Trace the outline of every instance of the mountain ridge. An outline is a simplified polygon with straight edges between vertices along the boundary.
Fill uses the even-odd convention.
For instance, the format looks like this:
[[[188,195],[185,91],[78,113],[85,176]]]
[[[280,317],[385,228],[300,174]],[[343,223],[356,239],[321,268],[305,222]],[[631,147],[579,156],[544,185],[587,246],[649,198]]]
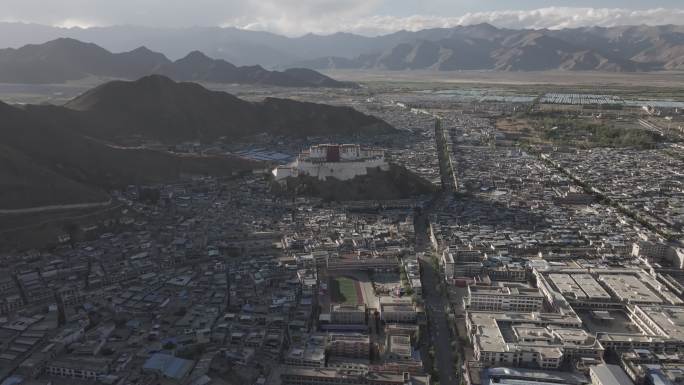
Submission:
[[[293,71],[269,71],[260,66],[236,66],[224,60],[211,58],[198,50],[193,50],[181,59],[172,61],[162,54],[141,46],[127,52],[113,53],[93,43],[86,43],[70,38],[59,38],[42,44],[31,44],[16,48],[0,49],[0,82],[9,83],[62,83],[94,76],[110,78],[135,79],[152,74],[161,74],[179,81],[195,81],[200,82],[250,84],[289,87],[357,87],[353,83],[337,81],[310,69],[297,69]]]
[[[386,133],[395,130],[390,125],[374,117],[363,114],[349,107],[334,107],[328,105],[274,98],[267,98],[261,102],[248,102],[225,92],[209,90],[196,83],[175,81],[163,75],[150,75],[134,81],[114,81],[95,87],[65,104],[64,109],[79,113],[86,120],[89,134],[112,140],[121,134],[146,136],[150,139],[168,143],[196,140],[212,142],[222,137],[236,138],[263,133],[288,136],[342,135],[352,135],[360,133]]]

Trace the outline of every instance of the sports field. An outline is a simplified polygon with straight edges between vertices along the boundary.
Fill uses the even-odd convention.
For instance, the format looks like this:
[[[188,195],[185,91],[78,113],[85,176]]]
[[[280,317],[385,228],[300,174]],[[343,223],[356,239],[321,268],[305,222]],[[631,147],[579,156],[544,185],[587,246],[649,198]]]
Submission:
[[[363,299],[359,289],[359,285],[356,280],[346,277],[330,277],[330,289],[331,301],[334,303],[350,305],[356,305],[362,303]]]

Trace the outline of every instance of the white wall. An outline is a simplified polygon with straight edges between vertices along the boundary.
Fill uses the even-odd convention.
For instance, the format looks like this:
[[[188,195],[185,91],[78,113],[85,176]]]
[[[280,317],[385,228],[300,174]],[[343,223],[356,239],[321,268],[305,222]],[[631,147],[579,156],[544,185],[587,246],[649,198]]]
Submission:
[[[352,179],[357,176],[368,175],[368,168],[379,168],[383,171],[389,171],[389,164],[383,159],[375,159],[361,162],[349,162],[313,163],[297,161],[285,168],[277,168],[272,172],[278,181],[291,177],[296,177],[299,175],[311,176],[323,181],[330,177],[343,181]]]

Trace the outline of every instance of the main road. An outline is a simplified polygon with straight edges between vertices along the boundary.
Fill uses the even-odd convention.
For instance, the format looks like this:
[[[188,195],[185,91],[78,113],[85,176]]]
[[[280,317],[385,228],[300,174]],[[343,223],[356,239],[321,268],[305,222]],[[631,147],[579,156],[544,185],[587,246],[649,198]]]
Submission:
[[[436,116],[435,133],[436,147],[438,154],[442,184],[442,189],[420,215],[416,217],[415,223],[416,239],[416,251],[423,253],[419,261],[422,273],[421,277],[425,307],[427,312],[431,345],[434,349],[440,385],[456,385],[460,383],[461,375],[456,371],[458,367],[452,346],[452,342],[458,343],[457,336],[452,336],[447,312],[450,308],[447,296],[439,290],[441,277],[431,259],[432,249],[428,234],[428,220],[429,214],[441,211],[445,208],[452,195],[458,188],[445,129],[440,118]]]
[[[440,276],[430,258],[430,248],[426,225],[428,220],[425,214],[416,218],[416,252],[425,252],[419,261],[422,272],[422,294],[427,314],[430,337],[430,346],[434,348],[436,362],[439,375],[439,383],[443,385],[456,385],[460,383],[460,375],[455,372],[456,363],[452,348],[453,337],[450,330],[447,311],[448,307],[448,301],[445,295],[439,291]]]

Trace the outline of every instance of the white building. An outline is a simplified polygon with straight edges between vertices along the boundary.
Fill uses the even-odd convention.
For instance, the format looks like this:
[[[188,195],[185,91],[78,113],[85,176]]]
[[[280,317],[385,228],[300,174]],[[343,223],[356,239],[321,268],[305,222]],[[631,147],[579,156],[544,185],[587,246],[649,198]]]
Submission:
[[[543,310],[543,295],[536,289],[527,288],[519,286],[490,286],[470,285],[466,296],[464,299],[464,308],[472,310],[509,311],[524,312],[538,312]]]
[[[356,144],[322,144],[313,146],[308,150],[302,152],[295,161],[287,165],[277,167],[271,172],[277,181],[282,181],[289,177],[308,176],[324,180],[330,177],[340,180],[350,180],[357,176],[368,175],[368,169],[379,169],[383,171],[389,171],[389,164],[385,161],[384,150],[363,148]]]
[[[474,358],[486,366],[501,366],[530,367],[546,369],[558,369],[565,359],[579,359],[583,358],[602,359],[604,348],[596,338],[582,329],[582,321],[576,316],[565,316],[557,313],[517,312],[492,312],[468,311],[466,322],[470,338],[473,343]]]

